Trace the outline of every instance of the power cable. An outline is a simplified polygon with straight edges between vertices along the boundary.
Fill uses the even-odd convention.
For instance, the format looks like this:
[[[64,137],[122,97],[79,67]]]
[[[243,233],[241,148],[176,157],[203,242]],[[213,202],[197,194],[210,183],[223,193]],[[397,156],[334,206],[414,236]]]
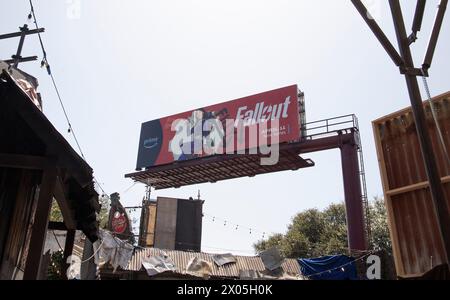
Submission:
[[[58,99],[68,125],[68,132],[72,134],[80,154],[84,161],[86,161],[86,158],[80,144],[75,132],[71,123],[66,109],[57,85],[53,74],[51,71],[50,65],[48,61],[47,54],[42,38],[40,33],[38,31],[38,36],[42,52],[43,52],[43,59],[41,63],[41,67],[45,66],[50,77]],[[32,16],[35,25],[37,30],[39,28],[34,8],[32,0],[29,0],[31,11],[30,15],[28,17]],[[103,195],[109,198],[109,195],[105,191],[95,176],[93,176],[93,180],[101,191],[102,191]]]
[[[440,143],[446,159],[447,161],[448,167],[450,167],[450,156],[446,146],[444,136],[438,120],[437,110],[434,103],[433,103],[429,87],[428,82],[426,77],[422,77],[424,85],[428,100],[427,101],[429,104],[433,119],[435,123]]]
[[[52,230],[53,235],[57,243],[57,244],[60,249],[60,251],[63,251],[64,248],[61,246],[57,237],[54,230]]]

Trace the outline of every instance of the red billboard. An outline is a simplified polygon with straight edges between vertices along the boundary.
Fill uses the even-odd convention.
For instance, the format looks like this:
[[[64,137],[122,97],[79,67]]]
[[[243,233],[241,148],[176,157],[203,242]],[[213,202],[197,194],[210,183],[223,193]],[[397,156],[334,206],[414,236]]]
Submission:
[[[144,168],[219,154],[240,154],[250,149],[255,149],[261,146],[272,144],[278,144],[296,141],[300,140],[300,112],[298,98],[298,87],[294,85],[206,107],[147,122],[142,124],[138,153],[137,170]]]

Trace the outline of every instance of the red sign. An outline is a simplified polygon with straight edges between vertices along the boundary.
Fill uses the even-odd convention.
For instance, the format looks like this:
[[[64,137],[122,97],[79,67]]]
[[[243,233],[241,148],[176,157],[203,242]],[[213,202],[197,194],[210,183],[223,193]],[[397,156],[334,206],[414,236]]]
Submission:
[[[218,154],[240,154],[239,151],[272,144],[279,144],[300,140],[300,117],[297,85],[283,88],[214,105],[148,122],[142,124],[138,155],[137,170],[143,168]]]
[[[119,213],[121,212],[116,211],[111,222],[112,228],[115,233],[119,234],[123,234],[127,228],[127,219],[124,214]]]

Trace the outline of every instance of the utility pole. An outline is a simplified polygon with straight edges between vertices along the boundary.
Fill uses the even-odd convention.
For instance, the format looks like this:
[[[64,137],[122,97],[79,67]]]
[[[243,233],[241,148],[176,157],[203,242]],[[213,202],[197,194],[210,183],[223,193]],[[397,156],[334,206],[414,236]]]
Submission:
[[[11,57],[13,59],[3,60],[11,66],[15,68],[17,68],[19,64],[19,63],[33,61],[37,60],[37,56],[23,57],[21,56],[25,38],[27,35],[38,34],[45,31],[45,29],[44,28],[40,28],[32,30],[31,31],[28,27],[26,23],[23,27],[19,27],[19,32],[10,33],[8,34],[4,34],[0,35],[0,40],[13,38],[18,37],[20,37],[18,48],[16,54]]]
[[[399,0],[389,0],[390,8],[392,15],[400,53],[399,54],[387,37],[372,17],[363,3],[359,0],[352,0],[352,2],[386,51],[404,76],[406,81],[417,132],[430,189],[433,205],[437,216],[441,238],[444,246],[447,264],[449,263],[450,253],[450,216],[448,212],[447,202],[443,190],[429,133],[426,127],[426,119],[419,87],[417,77],[428,77],[428,71],[431,65],[448,2],[448,0],[441,0],[439,5],[432,32],[425,57],[421,68],[415,68],[410,46],[417,40],[417,34],[421,28],[426,2],[426,0],[418,0],[415,13],[412,29],[412,33],[408,36],[406,30],[402,12]]]

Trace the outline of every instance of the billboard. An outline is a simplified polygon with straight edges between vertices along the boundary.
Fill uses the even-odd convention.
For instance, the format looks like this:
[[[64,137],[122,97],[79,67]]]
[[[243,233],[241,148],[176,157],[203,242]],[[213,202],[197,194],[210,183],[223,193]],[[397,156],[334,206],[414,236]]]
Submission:
[[[243,154],[246,150],[253,149],[266,145],[291,142],[300,140],[300,114],[297,85],[290,86],[198,109],[151,121],[142,124],[138,153],[137,170],[149,167],[214,155],[227,154]]]

